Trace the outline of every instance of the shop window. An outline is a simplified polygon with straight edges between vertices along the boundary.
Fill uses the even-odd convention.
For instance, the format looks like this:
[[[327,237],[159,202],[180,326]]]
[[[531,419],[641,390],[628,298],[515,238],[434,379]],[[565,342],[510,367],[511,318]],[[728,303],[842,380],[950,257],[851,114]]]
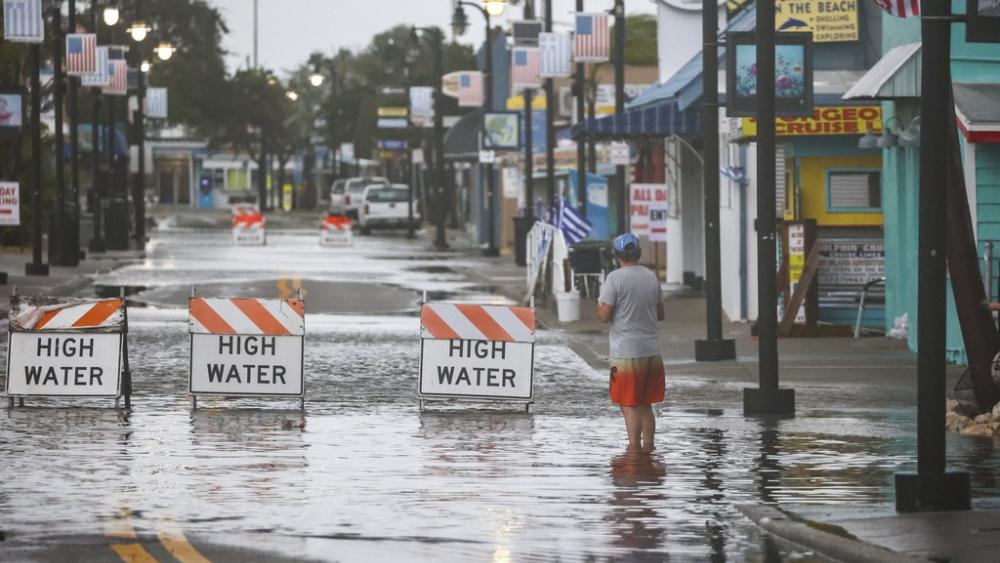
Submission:
[[[835,212],[862,212],[881,211],[881,181],[880,172],[876,170],[852,170],[848,171],[829,171],[827,177],[828,210]]]

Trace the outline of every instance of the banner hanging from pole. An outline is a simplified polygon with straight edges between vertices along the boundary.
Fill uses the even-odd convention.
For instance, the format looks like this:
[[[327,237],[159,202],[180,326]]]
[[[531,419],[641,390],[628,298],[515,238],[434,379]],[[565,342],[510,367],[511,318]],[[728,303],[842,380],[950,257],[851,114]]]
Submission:
[[[43,9],[41,0],[4,0],[3,4],[4,12],[4,40],[11,42],[30,43],[42,43],[44,39],[44,30]]]
[[[541,64],[540,73],[542,77],[547,78],[569,77],[573,74],[572,61],[572,41],[570,35],[565,33],[554,33],[544,32],[539,34],[539,46],[541,57]]]

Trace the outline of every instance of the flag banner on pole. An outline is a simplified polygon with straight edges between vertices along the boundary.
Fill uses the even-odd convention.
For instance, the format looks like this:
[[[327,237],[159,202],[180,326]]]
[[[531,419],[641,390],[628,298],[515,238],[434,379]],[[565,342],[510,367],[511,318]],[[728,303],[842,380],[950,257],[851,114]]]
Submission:
[[[168,119],[168,95],[167,88],[161,87],[151,87],[146,90],[144,111],[146,117],[157,119]]]
[[[484,101],[483,72],[477,71],[466,71],[459,74],[458,81],[458,105],[461,107],[479,107],[483,105]]]
[[[97,39],[96,34],[90,33],[73,33],[66,36],[66,54],[67,74],[74,76],[82,76],[94,73],[97,69],[97,58],[96,54],[97,46]]]
[[[420,126],[429,125],[433,122],[434,112],[434,90],[432,87],[420,86],[413,86],[409,88],[410,110],[410,117],[411,123]]]
[[[526,88],[539,88],[542,84],[540,73],[539,47],[514,47],[511,52],[511,85],[514,90]]]
[[[117,46],[113,45],[108,47],[108,60],[125,60],[125,54],[129,48],[122,46]]]
[[[874,0],[875,4],[891,15],[896,17],[905,18],[911,16],[919,16],[921,13],[920,4],[920,0]]]
[[[592,229],[592,224],[575,208],[563,197],[559,202],[553,202],[549,211],[549,222],[561,231],[565,239],[568,246],[574,245],[587,237],[590,233]]]
[[[575,18],[575,30],[573,51],[575,62],[604,62],[609,60],[610,42],[608,14],[600,14],[576,13]]]
[[[44,42],[44,31],[43,10],[41,0],[3,0],[4,14],[4,39],[11,42],[40,43]]]
[[[539,45],[541,61],[540,66],[540,75],[545,78],[569,77],[573,74],[572,63],[572,43],[570,35],[565,33],[552,33],[544,32],[539,34]]]
[[[128,70],[126,61],[122,59],[108,60],[108,75],[109,77],[108,84],[104,89],[104,93],[108,95],[121,96],[127,95],[128,77]]]
[[[108,66],[109,68],[108,53],[108,47],[104,46],[98,46],[95,51],[96,63],[94,72],[82,75],[81,78],[81,86],[100,87],[102,88],[107,86],[109,81]]]

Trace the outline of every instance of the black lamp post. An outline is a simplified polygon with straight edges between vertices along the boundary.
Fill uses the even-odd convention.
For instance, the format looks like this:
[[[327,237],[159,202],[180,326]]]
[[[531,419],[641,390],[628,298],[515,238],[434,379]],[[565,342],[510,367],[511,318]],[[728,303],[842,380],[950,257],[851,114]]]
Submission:
[[[136,90],[137,106],[134,122],[138,152],[137,173],[134,179],[133,190],[133,198],[136,246],[140,251],[145,248],[145,138],[145,113],[144,102],[146,93],[145,76],[149,69],[148,63],[144,59],[143,43],[151,29],[143,22],[141,15],[141,3],[136,2],[136,20],[129,29],[129,33],[132,39],[136,44],[134,50],[134,59],[135,65],[138,70]]]
[[[451,199],[445,178],[445,168],[443,112],[442,106],[443,100],[442,88],[443,62],[443,32],[438,28],[434,27],[414,28],[414,33],[421,32],[430,35],[432,44],[432,72],[434,83],[433,151],[433,183],[438,211],[435,217],[435,225],[436,231],[434,245],[436,249],[447,249],[446,229],[447,211],[450,205]]]
[[[103,210],[105,190],[100,178],[100,111],[102,103],[102,96],[100,87],[91,87],[92,102],[91,111],[91,189],[94,197],[93,224],[93,231],[88,247],[89,251],[93,253],[101,253],[106,251],[106,245],[103,234]],[[96,34],[99,32],[99,2],[94,0],[91,5],[91,20],[92,32]],[[117,10],[115,10],[115,21],[117,21]]]
[[[79,112],[78,101],[79,77],[68,76],[68,112],[70,131],[70,189],[67,209],[69,216],[64,218],[65,227],[60,247],[64,249],[61,264],[72,267],[78,265],[80,257],[80,200],[79,196],[80,180],[79,157]],[[70,33],[76,33],[76,0],[68,0],[68,18],[67,25]]]
[[[474,3],[459,0],[456,6],[452,24],[457,28],[467,22],[462,6],[472,6],[484,16],[486,27],[486,37],[484,46],[485,63],[484,94],[483,113],[491,111],[493,106],[493,42],[491,16],[497,16],[501,15],[506,5],[506,1],[496,0],[487,1],[484,6]],[[499,256],[499,250],[496,243],[495,225],[498,208],[495,199],[493,165],[490,161],[481,165],[486,178],[487,187],[488,241],[488,246],[484,251],[485,256]]]

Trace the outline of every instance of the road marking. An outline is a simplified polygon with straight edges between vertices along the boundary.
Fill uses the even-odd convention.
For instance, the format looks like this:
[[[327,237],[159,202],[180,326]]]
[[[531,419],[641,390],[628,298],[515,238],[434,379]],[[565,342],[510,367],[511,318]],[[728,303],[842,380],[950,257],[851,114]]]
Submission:
[[[131,519],[132,511],[126,507],[121,507],[111,519],[105,520],[104,525],[104,532],[106,536],[116,538],[133,539],[137,539]]]
[[[115,544],[110,547],[118,554],[121,559],[127,563],[159,563],[141,544],[135,543],[133,544]]]
[[[201,555],[188,541],[184,535],[179,525],[173,519],[160,519],[157,523],[157,534],[161,543],[176,559],[182,563],[210,563],[210,560]]]

